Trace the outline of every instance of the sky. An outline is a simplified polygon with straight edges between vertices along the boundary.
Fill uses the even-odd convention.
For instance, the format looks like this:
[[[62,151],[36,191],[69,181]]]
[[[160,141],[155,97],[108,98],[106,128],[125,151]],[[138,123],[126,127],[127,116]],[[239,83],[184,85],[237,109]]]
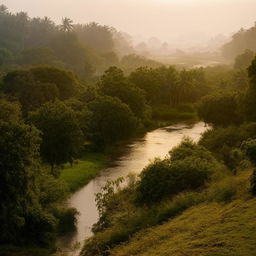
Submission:
[[[253,26],[256,19],[256,0],[0,0],[0,3],[5,4],[11,12],[23,11],[27,12],[31,17],[37,16],[41,17],[46,16],[51,17],[56,23],[60,23],[63,17],[69,17],[76,23],[87,23],[93,21],[106,25],[112,26],[133,36],[138,40],[148,38],[154,36],[165,42],[175,41],[180,42],[185,41],[202,40],[202,41],[220,34],[229,35],[242,27],[247,28]]]

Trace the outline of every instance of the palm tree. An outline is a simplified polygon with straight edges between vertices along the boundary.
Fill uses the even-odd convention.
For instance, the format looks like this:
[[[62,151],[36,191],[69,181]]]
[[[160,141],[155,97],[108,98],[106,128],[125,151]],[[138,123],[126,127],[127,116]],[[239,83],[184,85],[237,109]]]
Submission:
[[[62,20],[62,24],[60,25],[60,29],[65,32],[70,32],[72,31],[74,26],[73,25],[72,23],[74,22],[70,19],[66,17],[67,18],[63,18]]]

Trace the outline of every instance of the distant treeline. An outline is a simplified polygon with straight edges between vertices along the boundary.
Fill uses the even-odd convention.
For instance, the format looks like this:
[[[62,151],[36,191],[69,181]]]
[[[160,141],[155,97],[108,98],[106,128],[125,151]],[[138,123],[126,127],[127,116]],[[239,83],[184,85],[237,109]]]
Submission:
[[[0,71],[5,71],[12,70],[19,67],[25,67],[39,65],[48,65],[72,70],[85,79],[89,79],[93,76],[101,74],[107,67],[114,65],[118,65],[129,70],[143,65],[154,66],[159,66],[159,63],[134,55],[132,47],[126,35],[111,27],[101,25],[97,23],[93,22],[84,25],[80,24],[73,24],[72,19],[64,18],[61,25],[56,25],[49,17],[39,18],[31,18],[24,12],[19,12],[15,14],[9,12],[6,6],[2,5],[0,7]]]
[[[241,29],[236,33],[233,36],[231,41],[225,44],[222,48],[222,53],[224,57],[230,60],[234,60],[238,55],[242,54],[245,50],[249,50],[255,53],[256,51],[256,23],[255,26],[248,29]]]

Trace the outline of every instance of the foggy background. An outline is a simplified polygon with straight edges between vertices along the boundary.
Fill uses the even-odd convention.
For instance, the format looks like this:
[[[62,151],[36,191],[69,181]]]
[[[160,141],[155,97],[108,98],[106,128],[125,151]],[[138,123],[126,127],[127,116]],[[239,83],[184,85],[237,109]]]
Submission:
[[[255,11],[256,9],[256,0],[3,0],[0,4],[5,4],[11,12],[23,11],[27,12],[31,17],[38,16],[42,17],[46,15],[59,24],[64,16],[72,19],[74,23],[87,23],[94,21],[106,25],[112,26],[131,35],[135,44],[144,41],[152,47],[158,47],[158,44],[168,43],[168,46],[172,48],[207,47],[221,44],[235,32],[242,27],[247,28],[253,26],[256,19]]]

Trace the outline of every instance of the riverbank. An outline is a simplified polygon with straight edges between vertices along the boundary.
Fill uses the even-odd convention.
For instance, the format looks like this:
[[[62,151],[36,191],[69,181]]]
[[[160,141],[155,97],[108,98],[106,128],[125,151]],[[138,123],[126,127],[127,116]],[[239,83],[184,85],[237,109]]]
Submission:
[[[119,143],[114,146],[109,147],[102,152],[87,152],[83,153],[82,157],[75,161],[72,167],[67,163],[61,171],[60,179],[64,181],[67,185],[71,193],[75,192],[87,184],[93,179],[99,175],[102,169],[108,168],[109,160],[115,158],[122,153],[122,149],[133,140],[137,138],[136,137],[129,140],[125,141]],[[177,123],[183,122],[187,124],[191,124],[199,120],[198,119],[194,105],[190,104],[184,104],[186,105],[181,105],[174,108],[167,105],[156,105],[152,107],[152,114],[153,118],[151,121],[151,123],[144,132],[139,135],[139,137],[143,137],[146,133],[162,127],[173,125]]]
[[[109,160],[109,156],[108,154],[93,152],[85,152],[82,157],[78,160],[77,159],[71,168],[68,164],[61,170],[60,179],[64,181],[67,185],[69,189],[70,192],[73,193],[84,186],[89,183],[89,181],[95,178],[100,172],[103,169],[107,166],[108,158]]]
[[[91,228],[98,220],[98,212],[95,200],[95,195],[101,191],[101,187],[106,184],[107,180],[114,180],[121,176],[125,177],[131,172],[138,173],[149,163],[150,159],[153,159],[157,157],[164,158],[171,148],[175,146],[181,141],[184,136],[190,136],[193,140],[198,141],[201,135],[206,129],[204,123],[200,122],[193,125],[187,125],[183,123],[174,125],[170,127],[162,128],[149,132],[143,136],[134,139],[116,147],[112,151],[108,156],[113,156],[107,162],[107,168],[101,171],[99,175],[85,186],[71,196],[68,201],[68,205],[77,209],[80,213],[77,220],[77,229],[76,233],[65,237],[60,241],[59,246],[64,252],[73,252],[74,245],[79,244],[83,245],[84,239],[92,236]]]

